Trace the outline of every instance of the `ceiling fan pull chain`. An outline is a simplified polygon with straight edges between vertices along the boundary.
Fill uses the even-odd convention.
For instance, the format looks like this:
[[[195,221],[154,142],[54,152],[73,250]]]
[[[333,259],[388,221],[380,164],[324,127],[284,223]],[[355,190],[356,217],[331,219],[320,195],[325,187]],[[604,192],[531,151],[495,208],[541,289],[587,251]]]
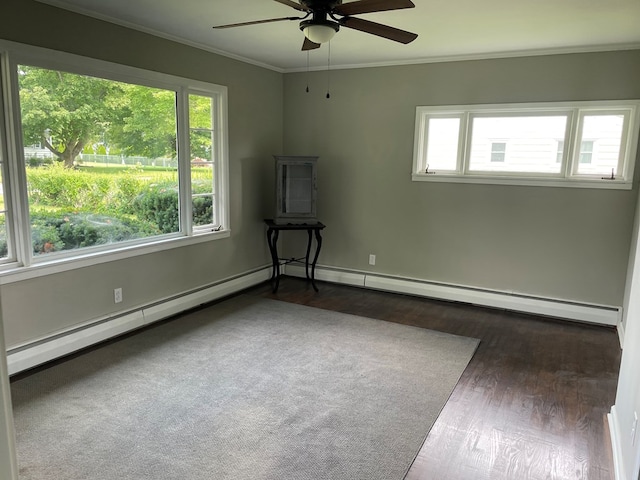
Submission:
[[[328,56],[327,77],[327,91],[326,98],[329,99],[330,97],[330,69],[331,63],[330,65],[331,55],[331,43],[329,40],[328,45]]]

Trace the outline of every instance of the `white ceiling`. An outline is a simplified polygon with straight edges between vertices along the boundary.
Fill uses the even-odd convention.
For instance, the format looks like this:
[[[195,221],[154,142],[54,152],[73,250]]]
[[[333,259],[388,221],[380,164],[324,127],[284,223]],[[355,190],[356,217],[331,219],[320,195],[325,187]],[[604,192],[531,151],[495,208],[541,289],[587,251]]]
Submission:
[[[358,17],[417,33],[419,37],[412,44],[404,45],[343,27],[331,42],[331,67],[416,63],[442,60],[605,50],[640,47],[640,0],[413,0],[417,8],[404,10],[366,14]],[[301,51],[303,36],[295,20],[218,30],[210,28],[215,25],[298,15],[296,10],[271,0],[39,0],[46,3],[144,31],[285,72],[307,69],[307,54]],[[327,45],[309,53],[309,67],[327,67]]]

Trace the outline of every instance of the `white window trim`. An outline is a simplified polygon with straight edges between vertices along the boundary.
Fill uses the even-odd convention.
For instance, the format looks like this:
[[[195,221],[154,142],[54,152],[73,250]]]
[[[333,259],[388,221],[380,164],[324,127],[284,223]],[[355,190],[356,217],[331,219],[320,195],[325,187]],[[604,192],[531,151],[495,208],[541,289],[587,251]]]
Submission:
[[[7,225],[7,231],[13,230],[13,258],[0,264],[0,285],[102,263],[228,237],[230,236],[228,149],[228,87],[67,53],[0,40],[0,55],[2,59],[2,85],[4,101],[2,141],[1,150],[6,166],[3,176],[5,183],[5,202],[10,210],[12,205],[11,225]],[[219,202],[219,228],[192,228],[187,231],[128,242],[59,253],[35,258],[31,252],[25,172],[22,163],[24,159],[22,144],[16,67],[20,64],[27,64],[118,81],[175,91],[178,97],[184,97],[191,93],[213,96],[218,100],[216,124],[219,134],[217,145],[219,162],[216,178],[216,197]],[[188,186],[180,185],[180,204],[190,206],[190,198],[189,161],[181,161],[181,178]],[[182,101],[176,112],[178,127],[181,131],[188,132],[188,103]],[[188,135],[179,135],[178,156],[189,152]]]
[[[413,181],[533,186],[568,187],[606,189],[631,189],[638,145],[640,118],[640,100],[526,103],[437,106],[416,106],[413,166],[411,177]],[[501,114],[529,116],[534,115],[559,114],[567,115],[568,121],[564,143],[564,156],[560,173],[470,172],[468,163],[471,139],[471,119],[480,116],[496,116]],[[614,180],[606,179],[600,175],[577,175],[578,154],[581,134],[579,130],[584,116],[595,113],[602,114],[613,113],[625,115],[625,119],[618,172]],[[457,163],[455,170],[434,170],[431,166],[426,173],[426,146],[428,120],[432,118],[460,118]]]

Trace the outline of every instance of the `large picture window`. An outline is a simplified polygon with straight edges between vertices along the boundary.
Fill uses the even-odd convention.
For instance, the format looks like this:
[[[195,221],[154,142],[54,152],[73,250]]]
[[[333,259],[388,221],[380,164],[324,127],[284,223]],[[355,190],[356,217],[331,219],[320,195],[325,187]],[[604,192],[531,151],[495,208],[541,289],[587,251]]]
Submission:
[[[143,249],[147,246],[165,245],[228,235],[226,135],[226,87],[65,55],[59,61],[28,54],[9,58],[4,53],[2,79],[7,85],[5,102],[11,105],[8,126],[1,133],[15,136],[3,145],[11,145],[0,158],[4,183],[0,196],[0,260],[6,264],[26,266],[55,259],[77,259],[89,254],[117,252],[125,248]],[[8,192],[20,207],[13,210],[3,199]],[[18,228],[16,234],[6,227],[10,223]]]
[[[440,181],[618,188],[631,188],[632,177],[638,140],[638,119],[640,102],[636,101],[609,102],[561,103],[432,107],[417,107],[414,154],[413,180]]]

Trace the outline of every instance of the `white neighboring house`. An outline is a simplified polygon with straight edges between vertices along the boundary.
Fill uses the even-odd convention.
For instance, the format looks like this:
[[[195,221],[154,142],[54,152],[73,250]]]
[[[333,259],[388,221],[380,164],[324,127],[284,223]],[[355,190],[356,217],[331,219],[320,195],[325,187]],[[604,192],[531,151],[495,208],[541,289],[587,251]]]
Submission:
[[[33,158],[53,158],[54,154],[49,150],[40,144],[33,144],[35,145],[24,146],[24,158],[28,160],[28,159]]]
[[[529,118],[523,117],[519,119],[507,118],[484,118],[476,119],[471,146],[470,169],[480,171],[536,172],[559,172],[565,148],[564,133],[565,127],[563,118]],[[578,155],[578,174],[606,174],[617,169],[620,155],[623,121],[622,115],[592,115],[585,118],[579,144],[574,146]]]

